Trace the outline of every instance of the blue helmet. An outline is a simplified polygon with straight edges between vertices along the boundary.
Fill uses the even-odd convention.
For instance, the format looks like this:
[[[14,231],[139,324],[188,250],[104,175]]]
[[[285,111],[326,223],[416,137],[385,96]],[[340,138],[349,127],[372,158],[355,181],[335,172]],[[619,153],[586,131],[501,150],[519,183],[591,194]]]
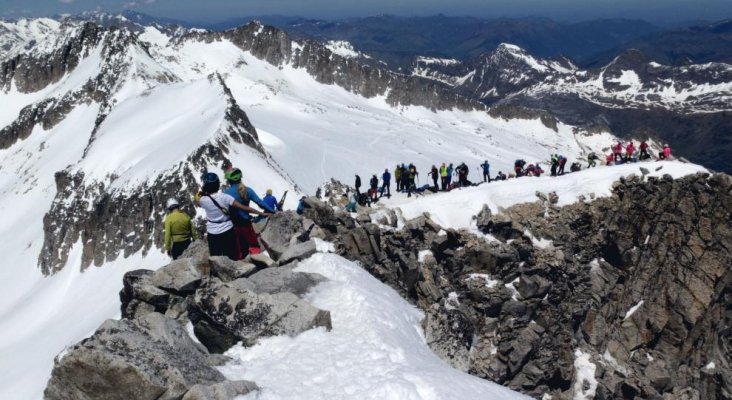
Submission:
[[[202,175],[201,178],[203,185],[203,190],[207,193],[214,193],[218,191],[220,187],[220,183],[218,175],[214,173],[209,172]]]

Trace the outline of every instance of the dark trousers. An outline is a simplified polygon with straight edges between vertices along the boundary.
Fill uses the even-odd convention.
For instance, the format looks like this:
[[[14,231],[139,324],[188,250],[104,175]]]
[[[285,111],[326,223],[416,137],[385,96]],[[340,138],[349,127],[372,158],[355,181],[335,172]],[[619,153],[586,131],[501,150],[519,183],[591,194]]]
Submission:
[[[483,174],[484,182],[490,182],[491,178],[490,180],[489,172],[484,172]]]
[[[238,256],[236,248],[234,230],[233,228],[221,234],[215,234],[207,233],[210,256],[226,256],[234,260],[236,260]]]
[[[390,196],[390,182],[388,181],[384,181],[382,187],[382,191],[381,195],[383,196],[384,195]]]
[[[437,175],[433,176],[433,180],[434,186],[435,191],[439,190],[438,189],[437,176],[435,176]]]
[[[444,191],[446,190],[447,182],[447,178],[446,176],[442,176],[441,179],[441,187],[442,191]]]
[[[173,242],[171,250],[171,255],[173,260],[177,259],[188,247],[191,243],[190,239],[187,240],[179,242]]]

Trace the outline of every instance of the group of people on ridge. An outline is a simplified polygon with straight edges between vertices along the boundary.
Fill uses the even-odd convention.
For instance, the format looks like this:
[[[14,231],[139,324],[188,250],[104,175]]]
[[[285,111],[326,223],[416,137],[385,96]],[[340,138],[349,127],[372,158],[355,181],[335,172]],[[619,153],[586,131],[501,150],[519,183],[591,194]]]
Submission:
[[[201,177],[202,185],[200,191],[194,196],[194,203],[206,212],[206,235],[210,256],[227,256],[234,260],[241,260],[249,254],[257,254],[262,251],[252,223],[257,221],[254,216],[267,217],[282,209],[282,201],[278,202],[269,188],[265,197],[261,199],[256,192],[242,182],[242,170],[233,167],[227,160],[222,166],[227,185],[222,189],[218,174],[206,171]],[[177,259],[197,236],[190,217],[180,210],[180,203],[175,199],[170,199],[167,204],[168,214],[165,219],[165,232],[164,247],[173,259]],[[256,204],[261,210],[251,207],[251,203]]]

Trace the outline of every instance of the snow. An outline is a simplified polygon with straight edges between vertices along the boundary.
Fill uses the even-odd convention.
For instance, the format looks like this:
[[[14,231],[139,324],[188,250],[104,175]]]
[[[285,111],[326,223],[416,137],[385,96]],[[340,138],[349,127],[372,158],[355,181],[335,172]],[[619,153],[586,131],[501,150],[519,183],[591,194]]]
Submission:
[[[457,65],[461,63],[461,61],[454,59],[437,58],[431,57],[426,57],[420,56],[416,58],[416,62],[425,64],[429,65],[429,64],[452,65]]]
[[[706,371],[711,371],[715,369],[716,367],[716,366],[715,362],[711,361],[713,362],[709,362],[703,369],[708,370]]]
[[[458,229],[471,227],[472,217],[480,212],[486,203],[494,214],[505,208],[522,203],[537,201],[535,193],[538,191],[546,193],[555,191],[559,197],[558,206],[563,206],[576,202],[579,196],[589,197],[591,193],[598,197],[611,196],[612,184],[620,178],[635,174],[640,176],[639,166],[651,170],[650,176],[660,176],[667,173],[676,178],[708,170],[698,165],[675,161],[653,162],[626,164],[606,167],[602,166],[556,177],[545,176],[539,177],[525,177],[489,183],[438,194],[422,196],[412,200],[402,196],[397,196],[378,202],[389,207],[399,208],[406,220],[412,219],[426,212],[430,213],[432,219],[441,226]]]
[[[422,250],[418,252],[418,262],[423,263],[424,263],[427,257],[434,257],[434,256],[431,250]]]
[[[332,254],[317,254],[300,264],[296,271],[319,273],[331,280],[313,289],[307,296],[307,300],[317,307],[331,311],[333,330],[328,332],[321,328],[308,331],[294,337],[281,336],[263,339],[255,346],[248,348],[237,346],[226,352],[236,360],[218,369],[229,379],[245,379],[254,381],[262,388],[261,392],[241,399],[361,399],[396,400],[415,399],[469,399],[488,398],[498,400],[529,399],[527,397],[485,380],[474,377],[454,369],[442,361],[427,347],[420,322],[424,317],[423,313],[401,298],[397,293],[374,278],[356,264]]]
[[[579,349],[576,348],[574,365],[576,373],[573,387],[574,395],[573,400],[590,400],[594,399],[598,384],[595,378],[596,365],[590,361],[590,354],[586,353]],[[585,390],[585,384],[587,387]]]
[[[360,52],[356,51],[350,42],[346,41],[339,41],[331,40],[326,43],[326,47],[330,50],[335,54],[339,55],[346,58],[358,58],[363,56]]]
[[[482,280],[485,282],[485,286],[488,288],[492,288],[496,286],[501,282],[493,279],[489,276],[491,275],[476,273],[470,273],[466,279],[467,280]]]
[[[629,318],[643,305],[644,301],[642,300],[640,300],[637,304],[630,308],[626,313],[623,319],[623,320],[627,320]]]

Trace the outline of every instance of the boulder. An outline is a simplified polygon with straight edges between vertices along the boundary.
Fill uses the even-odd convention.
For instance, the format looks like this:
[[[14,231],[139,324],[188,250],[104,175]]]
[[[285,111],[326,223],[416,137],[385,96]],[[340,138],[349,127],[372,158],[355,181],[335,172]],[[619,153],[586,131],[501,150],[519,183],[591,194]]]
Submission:
[[[52,400],[104,399],[115,400],[138,399],[142,400],[179,399],[195,385],[209,385],[224,381],[223,375],[208,364],[206,350],[192,340],[181,324],[158,313],[149,313],[136,320],[108,320],[89,338],[70,348],[67,353],[56,358],[51,376],[44,393],[44,398]]]
[[[281,256],[278,261],[280,265],[284,265],[290,263],[294,261],[298,261],[303,260],[311,256],[317,252],[316,244],[314,240],[308,240],[307,242],[299,243],[289,246],[286,250]]]
[[[305,273],[303,272],[294,272],[292,267],[288,266],[266,269],[258,272],[247,279],[254,285],[256,293],[267,293],[272,294],[282,292],[288,292],[296,295],[300,297],[319,283],[328,280],[320,274]]]
[[[245,258],[245,261],[255,265],[258,270],[272,267],[277,265],[277,263],[265,254],[255,254],[254,255],[250,254]]]
[[[208,285],[198,290],[189,308],[189,317],[193,323],[196,336],[209,350],[215,353],[223,352],[240,340],[247,346],[253,345],[259,337],[285,334],[293,336],[311,328],[321,326],[331,330],[330,312],[316,308],[291,293],[259,294],[251,290],[251,282],[245,279],[228,282],[213,279]]]
[[[488,232],[492,224],[492,213],[488,205],[484,204],[480,212],[475,216],[476,224],[477,228],[483,232]]]
[[[143,309],[164,313],[166,311],[171,295],[151,283],[151,279],[154,274],[151,270],[140,269],[128,272],[123,276],[123,288],[119,293],[121,305],[121,311],[123,318],[131,318],[141,310],[141,302],[151,306]]]
[[[258,271],[258,268],[254,264],[243,261],[236,261],[224,256],[215,256],[209,258],[209,262],[211,274],[212,275],[224,281],[230,281],[238,279],[238,278],[247,277]]]
[[[181,258],[171,262],[170,264],[154,272],[149,281],[154,285],[169,292],[181,295],[192,294],[201,283],[203,277],[209,275],[209,267],[208,263],[198,262],[193,258]]]
[[[242,396],[259,389],[255,382],[243,381],[226,381],[207,385],[199,384],[194,386],[183,396],[182,400],[231,400],[238,396]]]
[[[551,287],[551,282],[548,280],[538,275],[521,275],[517,287],[517,289],[522,298],[527,299],[535,297],[542,297],[548,293]]]
[[[276,213],[268,218],[262,227],[259,233],[259,238],[271,257],[277,261],[290,245],[292,238],[303,232],[302,217],[292,211],[285,211]]]
[[[185,258],[193,258],[195,263],[200,263],[204,262],[208,259],[210,255],[207,241],[199,239],[192,242],[188,247],[181,255],[178,259]]]

